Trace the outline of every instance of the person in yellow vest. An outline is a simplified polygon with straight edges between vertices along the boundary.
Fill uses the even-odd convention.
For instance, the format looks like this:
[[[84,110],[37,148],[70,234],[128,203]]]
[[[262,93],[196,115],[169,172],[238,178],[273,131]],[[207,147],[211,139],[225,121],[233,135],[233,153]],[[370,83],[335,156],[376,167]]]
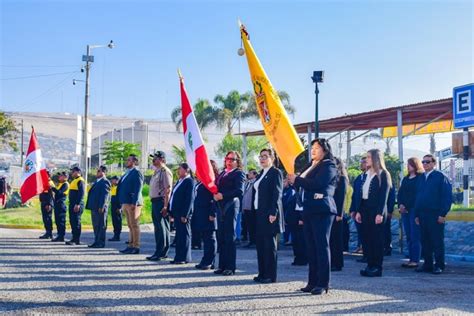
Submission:
[[[76,166],[71,169],[73,179],[70,184],[69,199],[69,219],[71,227],[72,232],[72,236],[71,240],[67,241],[65,245],[80,245],[81,225],[81,218],[84,208],[85,185],[85,181],[81,175],[81,169]]]
[[[69,191],[69,183],[67,182],[68,176],[66,172],[59,172],[58,175],[58,182],[57,186],[53,186],[52,189],[54,193],[54,213],[55,221],[57,229],[57,234],[55,238],[50,241],[54,242],[64,242],[65,231],[66,225],[66,216],[67,210],[66,201]]]
[[[120,203],[117,194],[117,187],[119,180],[119,176],[113,176],[111,179],[111,187],[110,191],[111,197],[111,214],[114,232],[114,236],[107,240],[112,241],[120,241],[120,236],[122,229],[122,211]]]
[[[51,175],[49,171],[47,171],[49,182],[49,188],[45,190],[39,194],[39,198],[41,206],[42,217],[45,230],[45,234],[41,235],[38,239],[52,239],[52,228],[53,230],[52,222],[52,218],[54,203],[54,197],[52,188],[56,187],[54,183],[51,179]]]

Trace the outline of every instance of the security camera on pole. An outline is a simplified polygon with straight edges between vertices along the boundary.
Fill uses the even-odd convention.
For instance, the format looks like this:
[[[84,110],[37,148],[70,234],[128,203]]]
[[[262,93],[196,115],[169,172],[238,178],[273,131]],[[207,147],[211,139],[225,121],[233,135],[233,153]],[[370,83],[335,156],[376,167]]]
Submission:
[[[86,62],[85,69],[86,76],[85,81],[85,100],[84,117],[82,123],[82,144],[81,163],[84,173],[85,184],[87,183],[88,169],[88,155],[89,157],[88,148],[88,132],[89,126],[88,122],[89,102],[90,92],[89,94],[90,74],[90,70],[91,64],[94,60],[94,56],[91,55],[92,49],[97,48],[107,47],[111,49],[115,47],[115,45],[112,40],[106,45],[87,45],[86,55],[82,55],[82,61]],[[75,84],[78,80],[74,80],[73,82],[74,86]]]

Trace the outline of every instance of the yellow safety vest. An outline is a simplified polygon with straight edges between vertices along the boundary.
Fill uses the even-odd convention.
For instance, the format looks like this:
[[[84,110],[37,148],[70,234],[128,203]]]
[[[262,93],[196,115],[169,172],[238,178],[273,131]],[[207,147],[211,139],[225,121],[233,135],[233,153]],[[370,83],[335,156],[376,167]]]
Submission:
[[[117,192],[117,187],[116,185],[112,185],[110,190],[111,196],[116,196]]]
[[[80,176],[72,180],[70,184],[70,188],[68,189],[72,190],[76,190],[77,192],[78,188],[78,184],[81,180],[84,184],[84,179]]]
[[[62,187],[66,182],[61,183],[60,181],[57,186],[57,190],[61,190]],[[68,187],[64,193],[64,195],[68,195],[69,193],[70,187]]]

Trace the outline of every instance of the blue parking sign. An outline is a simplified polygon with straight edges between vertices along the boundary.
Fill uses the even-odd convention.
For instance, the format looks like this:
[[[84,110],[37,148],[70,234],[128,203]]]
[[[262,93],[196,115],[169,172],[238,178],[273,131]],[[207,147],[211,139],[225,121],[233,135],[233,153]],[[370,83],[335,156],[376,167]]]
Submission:
[[[469,127],[474,126],[474,84],[473,83],[453,88],[453,119],[455,128],[460,129]]]

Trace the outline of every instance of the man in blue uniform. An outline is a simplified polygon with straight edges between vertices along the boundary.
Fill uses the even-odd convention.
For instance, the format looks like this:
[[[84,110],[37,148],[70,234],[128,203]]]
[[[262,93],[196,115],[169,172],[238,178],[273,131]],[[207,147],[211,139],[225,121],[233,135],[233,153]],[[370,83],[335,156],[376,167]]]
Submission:
[[[39,239],[52,239],[52,217],[54,205],[54,199],[53,192],[54,184],[50,177],[50,173],[51,172],[47,171],[49,182],[49,188],[40,193],[39,198],[41,206],[42,217],[45,230],[45,234],[39,237]]]
[[[67,182],[68,176],[66,172],[59,172],[58,175],[58,183],[56,187],[52,187],[54,194],[54,211],[55,221],[57,229],[57,233],[56,237],[51,242],[64,242],[65,231],[66,225],[66,216],[67,210],[66,201],[69,191],[69,183]]]
[[[81,218],[84,208],[85,182],[81,175],[81,169],[76,166],[71,169],[73,179],[70,184],[69,190],[69,218],[72,232],[72,236],[71,240],[67,241],[65,245],[80,245],[81,227]]]
[[[434,274],[441,274],[445,267],[444,231],[446,216],[451,207],[452,201],[452,187],[448,178],[442,173],[434,169],[436,165],[436,158],[432,155],[424,155],[422,162],[425,171],[422,181],[420,181],[415,204],[415,222],[420,225],[421,235],[422,252],[424,259],[424,264],[419,266],[415,271],[418,272],[431,272]],[[433,254],[435,261],[433,266]]]

